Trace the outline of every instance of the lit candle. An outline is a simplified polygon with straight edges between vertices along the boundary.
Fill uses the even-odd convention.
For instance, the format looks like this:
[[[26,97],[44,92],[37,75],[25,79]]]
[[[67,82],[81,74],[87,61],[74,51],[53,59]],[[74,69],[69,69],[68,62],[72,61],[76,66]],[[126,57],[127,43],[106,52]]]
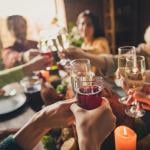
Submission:
[[[115,134],[115,146],[116,150],[136,150],[136,142],[137,136],[135,132],[133,130],[126,126],[120,126],[116,128],[114,132]]]

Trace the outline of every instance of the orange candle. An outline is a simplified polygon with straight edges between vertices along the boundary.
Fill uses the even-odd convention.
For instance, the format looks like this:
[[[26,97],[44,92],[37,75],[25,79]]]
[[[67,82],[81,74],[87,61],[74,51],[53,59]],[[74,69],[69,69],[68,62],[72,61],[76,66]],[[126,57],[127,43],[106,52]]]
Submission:
[[[135,132],[133,130],[126,126],[120,126],[116,128],[114,132],[115,134],[115,149],[118,150],[136,150],[136,142],[137,136]]]

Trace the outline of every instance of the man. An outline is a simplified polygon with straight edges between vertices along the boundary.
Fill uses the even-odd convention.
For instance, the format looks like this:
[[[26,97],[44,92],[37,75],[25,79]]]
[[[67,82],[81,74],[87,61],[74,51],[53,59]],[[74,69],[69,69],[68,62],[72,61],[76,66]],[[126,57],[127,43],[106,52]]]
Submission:
[[[15,39],[15,41],[13,45],[8,47],[8,48],[3,49],[2,54],[3,63],[5,67],[6,68],[10,68],[15,66],[19,64],[22,64],[23,56],[22,54],[26,51],[30,49],[37,49],[37,42],[29,40],[27,40],[27,23],[25,19],[21,16],[17,15],[12,15],[14,16],[9,16],[7,19],[7,25],[8,29],[12,35]]]

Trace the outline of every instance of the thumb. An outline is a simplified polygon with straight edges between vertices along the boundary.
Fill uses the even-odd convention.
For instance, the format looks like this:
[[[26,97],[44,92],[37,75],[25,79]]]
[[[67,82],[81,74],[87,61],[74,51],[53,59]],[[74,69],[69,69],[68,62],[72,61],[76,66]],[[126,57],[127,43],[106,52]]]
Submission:
[[[84,111],[85,110],[80,107],[75,103],[73,103],[70,107],[70,109],[73,113],[75,115],[80,112]]]

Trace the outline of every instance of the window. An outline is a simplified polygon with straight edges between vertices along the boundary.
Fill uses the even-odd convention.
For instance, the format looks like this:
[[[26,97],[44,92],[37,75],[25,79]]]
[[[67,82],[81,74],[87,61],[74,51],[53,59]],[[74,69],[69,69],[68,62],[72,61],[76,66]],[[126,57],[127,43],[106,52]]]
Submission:
[[[38,38],[38,34],[41,29],[50,24],[50,20],[54,17],[55,17],[57,12],[56,9],[56,4],[55,0],[1,0],[0,11],[0,35],[2,39],[3,47],[5,47],[9,45],[13,40],[8,31],[7,32],[6,21],[7,16],[13,15],[17,15],[16,14],[24,16],[27,20],[28,24],[28,36],[30,39],[34,39],[37,40]]]

